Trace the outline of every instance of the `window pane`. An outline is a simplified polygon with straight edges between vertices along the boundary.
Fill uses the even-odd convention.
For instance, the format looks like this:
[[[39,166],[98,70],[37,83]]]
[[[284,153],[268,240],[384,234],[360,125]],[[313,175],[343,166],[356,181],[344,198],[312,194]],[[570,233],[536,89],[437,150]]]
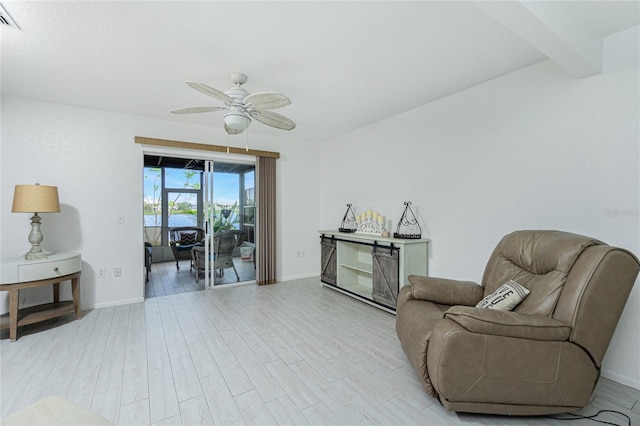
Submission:
[[[165,168],[165,188],[170,189],[200,189],[201,175],[203,171],[186,169]]]
[[[239,213],[239,206],[240,176],[236,173],[226,173],[214,172],[214,190],[213,194],[214,198],[214,232],[218,232],[228,230],[236,230],[240,228]]]
[[[255,180],[255,171],[251,171],[244,174],[244,178],[245,196],[244,204],[247,206],[255,206],[255,186],[254,182]]]
[[[198,224],[198,198],[196,192],[167,191],[168,203],[168,227],[197,226]]]

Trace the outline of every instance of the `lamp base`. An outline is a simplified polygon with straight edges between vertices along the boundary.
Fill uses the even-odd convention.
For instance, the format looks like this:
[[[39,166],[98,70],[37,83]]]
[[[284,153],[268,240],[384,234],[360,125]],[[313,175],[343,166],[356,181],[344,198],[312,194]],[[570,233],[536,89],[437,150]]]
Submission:
[[[24,258],[27,260],[43,259],[48,258],[48,255],[44,252],[40,250],[40,251],[33,251],[33,247],[32,250],[31,250],[24,255]]]
[[[31,224],[32,228],[28,239],[31,244],[31,249],[25,255],[25,260],[43,259],[49,257],[42,250],[40,245],[43,240],[43,235],[41,231],[41,219],[38,213],[34,213],[34,215],[31,219]]]

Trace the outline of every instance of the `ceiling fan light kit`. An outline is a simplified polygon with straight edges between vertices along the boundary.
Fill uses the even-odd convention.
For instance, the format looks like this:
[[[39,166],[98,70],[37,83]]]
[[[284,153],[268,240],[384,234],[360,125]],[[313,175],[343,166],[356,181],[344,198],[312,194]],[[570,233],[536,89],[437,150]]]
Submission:
[[[224,127],[227,133],[232,135],[240,134],[249,127],[253,118],[269,126],[284,130],[291,130],[296,127],[296,123],[284,116],[269,110],[283,107],[291,104],[291,100],[280,92],[258,92],[251,94],[241,86],[247,81],[247,77],[244,73],[234,72],[229,75],[235,86],[223,92],[201,83],[189,82],[184,82],[195,90],[223,102],[226,106],[214,106],[192,107],[170,110],[174,114],[190,114],[225,110],[229,111],[224,116]]]
[[[241,132],[248,128],[252,120],[244,114],[239,112],[231,112],[224,115],[224,121],[226,126],[231,129]]]

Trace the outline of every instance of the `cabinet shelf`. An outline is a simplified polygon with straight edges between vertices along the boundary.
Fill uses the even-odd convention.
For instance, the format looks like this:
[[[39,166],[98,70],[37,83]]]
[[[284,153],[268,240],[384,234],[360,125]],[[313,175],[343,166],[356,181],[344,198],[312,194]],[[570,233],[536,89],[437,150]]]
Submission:
[[[348,283],[340,286],[343,289],[356,294],[366,297],[371,297],[372,293],[372,287],[363,285],[357,282]]]
[[[27,325],[43,321],[73,312],[75,311],[75,307],[72,301],[61,301],[61,302],[38,305],[32,307],[20,309],[18,316],[17,326]],[[10,328],[10,323],[9,312],[0,316],[0,329]]]
[[[372,264],[364,262],[356,262],[352,263],[344,263],[339,266],[350,269],[368,274],[372,274]]]

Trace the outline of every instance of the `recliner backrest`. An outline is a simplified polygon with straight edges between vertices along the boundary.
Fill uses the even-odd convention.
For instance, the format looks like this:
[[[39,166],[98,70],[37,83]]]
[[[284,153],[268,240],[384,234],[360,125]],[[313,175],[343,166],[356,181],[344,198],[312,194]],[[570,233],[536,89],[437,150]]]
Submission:
[[[513,310],[522,313],[551,316],[553,312],[568,275],[575,262],[588,247],[604,243],[594,239],[570,233],[558,231],[535,230],[533,231],[517,231],[503,237],[494,250],[487,264],[482,282],[485,289],[485,296],[491,293],[507,281],[512,280],[517,282],[530,290],[530,294]]]

